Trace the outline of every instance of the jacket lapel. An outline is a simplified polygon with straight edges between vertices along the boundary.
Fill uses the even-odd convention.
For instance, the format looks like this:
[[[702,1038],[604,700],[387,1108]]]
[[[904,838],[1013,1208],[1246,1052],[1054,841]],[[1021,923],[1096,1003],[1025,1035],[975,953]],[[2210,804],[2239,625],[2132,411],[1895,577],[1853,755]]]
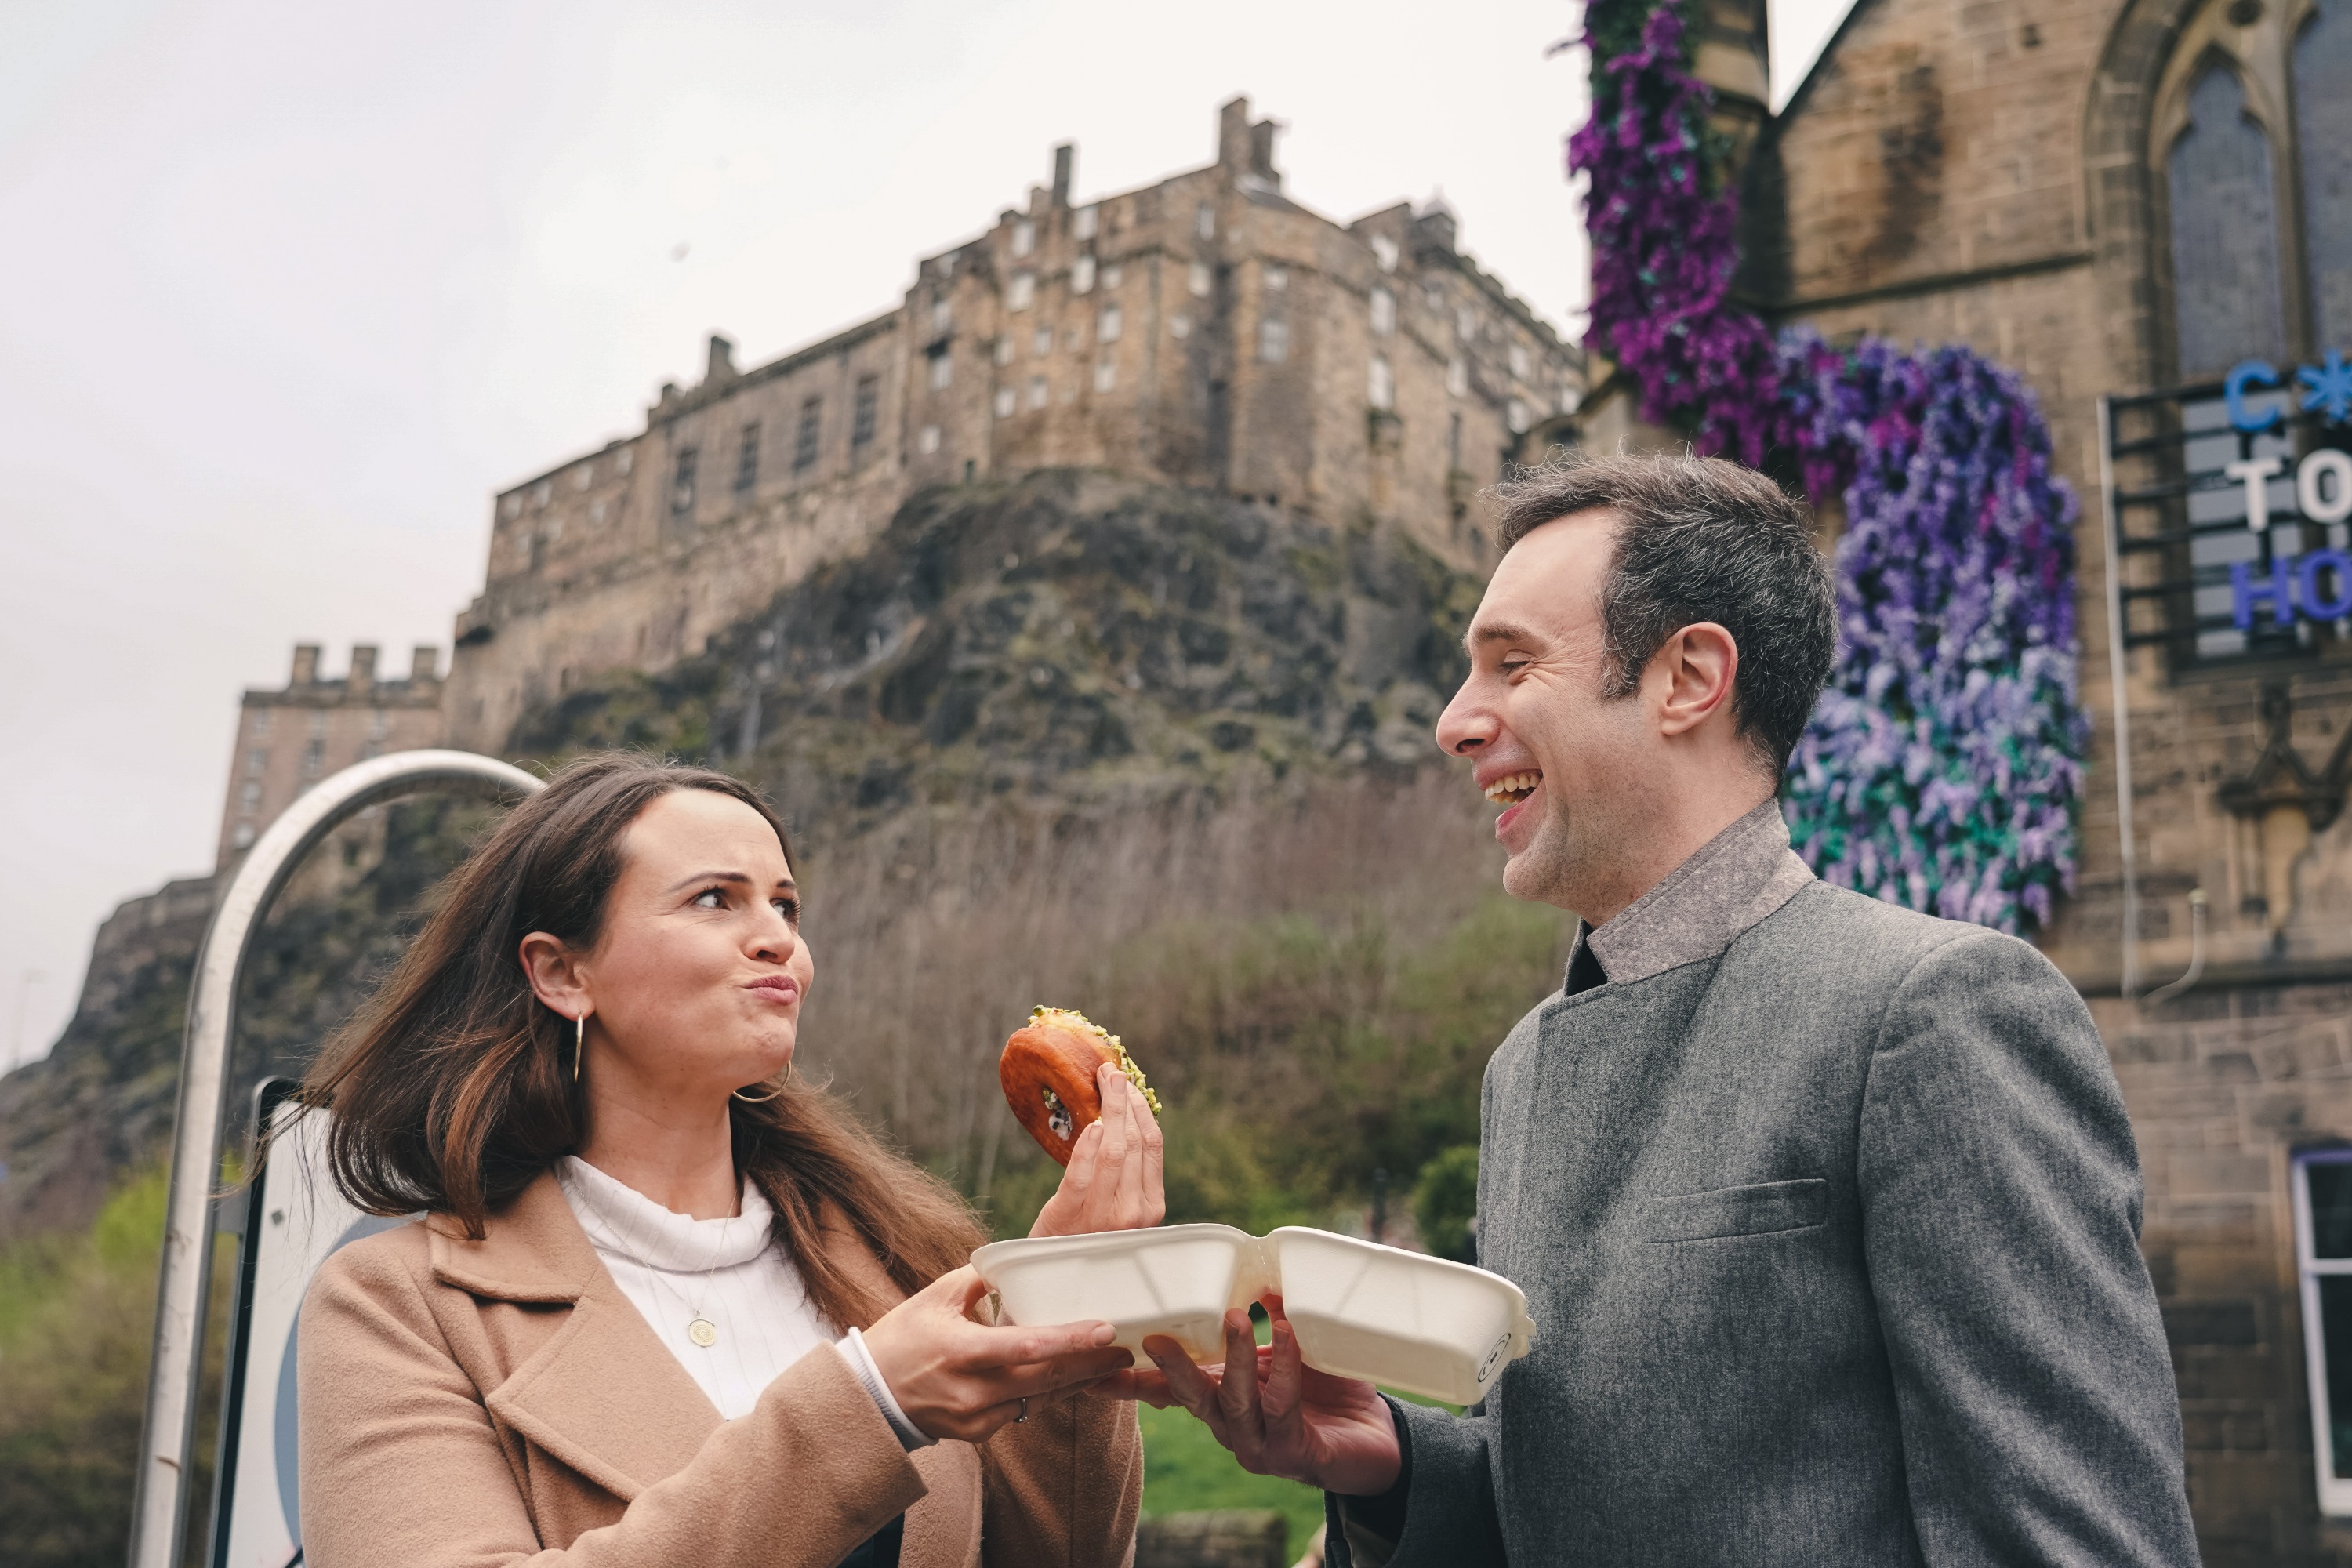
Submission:
[[[433,1262],[438,1279],[479,1297],[527,1305],[571,1304],[565,1321],[485,1398],[493,1415],[540,1448],[625,1502],[685,1466],[721,1422],[717,1409],[608,1275],[550,1173],[541,1174],[506,1211],[490,1218],[483,1241],[470,1242],[434,1226]]]

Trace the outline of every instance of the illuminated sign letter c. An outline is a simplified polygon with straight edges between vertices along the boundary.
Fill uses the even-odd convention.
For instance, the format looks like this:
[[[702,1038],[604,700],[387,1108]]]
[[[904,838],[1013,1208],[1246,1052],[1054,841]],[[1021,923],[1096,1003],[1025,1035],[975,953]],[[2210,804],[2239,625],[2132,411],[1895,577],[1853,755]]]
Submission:
[[[2228,372],[2224,384],[2226,408],[2231,426],[2243,433],[2258,433],[2271,428],[2279,423],[2280,414],[2274,406],[2257,413],[2247,406],[2244,396],[2247,386],[2275,387],[2279,382],[2277,372],[2270,363],[2260,360],[2249,360],[2241,363]]]

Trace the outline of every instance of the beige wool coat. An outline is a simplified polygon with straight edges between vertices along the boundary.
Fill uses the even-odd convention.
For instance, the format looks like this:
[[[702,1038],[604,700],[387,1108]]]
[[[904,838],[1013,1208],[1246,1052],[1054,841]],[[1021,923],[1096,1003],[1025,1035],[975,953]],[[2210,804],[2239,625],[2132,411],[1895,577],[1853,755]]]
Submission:
[[[1140,1436],[1132,1407],[1082,1396],[1053,1405],[976,1445],[950,1441],[908,1455],[845,1360],[827,1345],[778,1375],[748,1415],[726,1422],[606,1272],[550,1173],[489,1221],[484,1240],[468,1242],[445,1217],[419,1221],[345,1246],[318,1273],[302,1309],[299,1354],[300,1523],[308,1568],[829,1568],[903,1510],[902,1568],[1108,1568],[1131,1560],[1142,1477]],[[843,1226],[834,1229],[834,1256],[896,1300],[883,1268]]]

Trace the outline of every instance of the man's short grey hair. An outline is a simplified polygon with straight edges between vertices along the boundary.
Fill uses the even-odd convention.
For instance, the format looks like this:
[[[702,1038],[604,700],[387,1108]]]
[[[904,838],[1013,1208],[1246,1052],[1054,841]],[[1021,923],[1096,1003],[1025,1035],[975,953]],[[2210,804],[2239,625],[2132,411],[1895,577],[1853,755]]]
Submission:
[[[1740,654],[1732,699],[1738,733],[1749,740],[1776,774],[1784,770],[1833,664],[1837,635],[1835,596],[1828,564],[1813,541],[1805,508],[1761,473],[1722,459],[1698,457],[1573,454],[1523,471],[1489,492],[1498,512],[1497,542],[1505,552],[1542,524],[1577,513],[1604,510],[1615,515],[1614,556],[1601,598],[1608,661],[1603,696],[1631,695],[1650,660],[1675,632],[1696,622],[1717,622],[1731,633]]]

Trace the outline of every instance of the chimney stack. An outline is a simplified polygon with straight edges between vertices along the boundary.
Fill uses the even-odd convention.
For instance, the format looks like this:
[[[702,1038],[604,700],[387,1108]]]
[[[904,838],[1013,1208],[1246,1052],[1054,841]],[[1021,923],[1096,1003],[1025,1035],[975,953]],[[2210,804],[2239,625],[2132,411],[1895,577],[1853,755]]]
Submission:
[[[294,648],[290,685],[296,687],[310,686],[317,682],[321,648],[319,644],[296,644]]]
[[[428,684],[439,680],[437,645],[413,645],[409,680],[412,685]]]
[[[1219,111],[1218,160],[1219,165],[1234,175],[1249,170],[1251,161],[1251,133],[1248,121],[1249,103],[1247,96],[1238,96],[1221,106]]]
[[[1068,207],[1074,165],[1075,143],[1064,142],[1054,147],[1054,168],[1052,190],[1052,204],[1056,209]]]
[[[714,332],[709,337],[706,383],[718,383],[732,379],[738,374],[733,360],[734,342],[726,336]]]
[[[374,682],[375,665],[379,649],[375,645],[354,644],[352,647],[346,688],[347,693],[352,696],[359,696],[372,691]]]
[[[1278,126],[1276,121],[1267,118],[1250,126],[1250,171],[1271,187],[1279,187],[1281,176],[1274,163],[1274,143]]]

